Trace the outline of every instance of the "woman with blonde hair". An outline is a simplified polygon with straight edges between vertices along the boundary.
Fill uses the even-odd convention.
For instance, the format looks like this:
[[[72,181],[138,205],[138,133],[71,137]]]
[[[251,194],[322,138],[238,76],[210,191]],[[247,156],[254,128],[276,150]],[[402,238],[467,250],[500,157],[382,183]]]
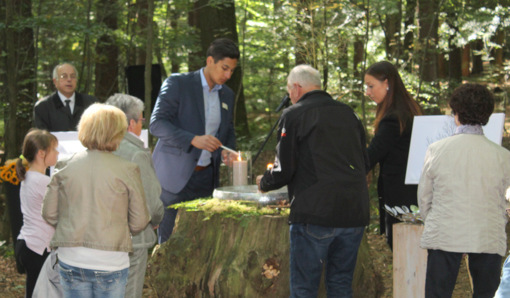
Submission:
[[[87,150],[76,154],[61,164],[52,178],[44,199],[42,213],[45,220],[56,228],[51,244],[52,248],[57,248],[60,278],[65,297],[124,297],[129,265],[128,253],[132,251],[131,235],[143,231],[150,220],[147,208],[138,166],[113,154],[119,145],[127,129],[126,115],[118,108],[102,104],[93,104],[84,112],[78,126],[78,138]]]

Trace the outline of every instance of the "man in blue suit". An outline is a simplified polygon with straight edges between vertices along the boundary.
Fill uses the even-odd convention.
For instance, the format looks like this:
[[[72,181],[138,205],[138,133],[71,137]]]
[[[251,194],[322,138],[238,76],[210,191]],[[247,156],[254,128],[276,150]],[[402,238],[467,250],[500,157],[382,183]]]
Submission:
[[[150,132],[159,139],[154,150],[153,157],[156,173],[162,187],[161,199],[165,207],[180,202],[211,196],[214,189],[219,183],[219,167],[221,160],[222,151],[220,147],[223,143],[226,147],[235,148],[235,137],[233,124],[234,92],[224,84],[231,76],[236,66],[240,55],[238,48],[234,42],[228,39],[222,38],[213,41],[207,51],[206,66],[197,71],[181,74],[173,74],[168,78],[163,83],[152,114],[150,124]],[[158,230],[158,242],[162,243],[168,240],[173,230],[177,209],[165,208],[165,214]]]

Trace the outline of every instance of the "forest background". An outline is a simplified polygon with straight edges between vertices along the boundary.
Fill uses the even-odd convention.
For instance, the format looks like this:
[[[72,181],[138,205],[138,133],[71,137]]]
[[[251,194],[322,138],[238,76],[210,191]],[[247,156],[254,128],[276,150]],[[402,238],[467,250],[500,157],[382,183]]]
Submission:
[[[102,102],[115,92],[128,93],[126,69],[135,66],[143,70],[138,78],[147,86],[141,96],[148,109],[153,105],[159,86],[153,88],[150,82],[155,79],[160,84],[170,73],[193,71],[205,65],[205,51],[212,40],[219,37],[229,37],[239,44],[242,56],[232,78],[227,84],[236,92],[235,123],[238,145],[241,150],[257,151],[279,116],[274,110],[286,92],[286,77],[291,68],[298,64],[308,63],[321,71],[324,89],[336,99],[352,106],[362,119],[370,137],[375,104],[364,95],[363,75],[366,68],[376,61],[387,60],[397,65],[408,89],[428,114],[442,114],[449,94],[464,80],[483,82],[496,94],[501,107],[505,112],[509,88],[510,62],[509,36],[510,18],[510,0],[324,0],[320,1],[302,0],[291,1],[271,0],[167,0],[83,0],[71,1],[39,0],[0,0],[0,133],[4,155],[2,162],[19,155],[23,137],[32,125],[33,106],[37,100],[54,92],[51,75],[54,66],[63,62],[72,62],[79,72],[77,92],[92,94]],[[275,144],[274,136],[264,148],[272,151]],[[147,111],[144,118],[151,118]]]

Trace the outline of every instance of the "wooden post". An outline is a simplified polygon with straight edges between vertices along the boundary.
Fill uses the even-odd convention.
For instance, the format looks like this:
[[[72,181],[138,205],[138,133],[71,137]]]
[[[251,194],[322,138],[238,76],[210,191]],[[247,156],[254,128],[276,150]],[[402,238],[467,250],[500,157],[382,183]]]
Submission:
[[[418,298],[424,297],[425,291],[425,282],[427,262],[427,250],[420,248],[420,240],[424,227],[422,224],[403,223],[393,224],[393,298],[411,297]]]

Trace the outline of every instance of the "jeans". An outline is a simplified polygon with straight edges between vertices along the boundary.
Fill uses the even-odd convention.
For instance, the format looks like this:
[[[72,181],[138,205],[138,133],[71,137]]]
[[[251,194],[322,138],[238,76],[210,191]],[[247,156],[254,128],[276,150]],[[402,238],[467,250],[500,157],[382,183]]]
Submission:
[[[451,297],[454,290],[463,253],[450,252],[439,250],[428,249],[427,266],[425,286],[425,298],[434,298]],[[493,298],[496,291],[500,280],[501,256],[497,254],[475,253],[468,253],[469,270],[473,281],[473,298]]]
[[[158,228],[158,243],[161,244],[167,241],[171,236],[175,223],[177,213],[177,209],[167,207],[171,205],[182,202],[190,201],[202,197],[209,197],[212,195],[214,188],[214,183],[213,178],[214,170],[213,166],[211,166],[202,171],[194,172],[190,179],[183,189],[178,193],[172,193],[167,191],[163,188],[160,198],[165,208],[164,216]]]
[[[498,288],[494,298],[501,298],[510,297],[510,256],[508,257],[507,257],[504,263],[502,271],[501,281]]]
[[[324,265],[326,274],[325,279],[326,288],[328,297],[352,297],[352,281],[357,258],[358,249],[363,236],[364,227],[342,228],[336,228],[307,224],[299,224],[297,223],[290,226],[290,297],[317,297],[321,277]]]
[[[105,271],[86,269],[71,266],[59,261],[59,266],[60,282],[62,286],[65,298],[90,297],[110,297],[114,298],[119,297],[124,297],[129,268],[117,271]]]

